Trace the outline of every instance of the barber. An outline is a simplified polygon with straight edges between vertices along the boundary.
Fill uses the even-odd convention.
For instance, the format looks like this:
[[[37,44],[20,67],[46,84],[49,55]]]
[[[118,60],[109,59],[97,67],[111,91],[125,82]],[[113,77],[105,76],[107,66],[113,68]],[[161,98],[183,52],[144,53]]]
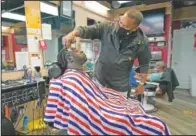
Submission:
[[[141,94],[144,92],[144,86],[143,86],[146,81],[148,68],[149,68],[149,63],[151,58],[151,54],[148,47],[148,39],[139,27],[138,27],[143,20],[143,16],[141,12],[135,9],[130,9],[122,16],[120,18],[118,22],[112,22],[100,23],[95,25],[89,26],[80,26],[78,27],[67,35],[63,37],[62,41],[64,46],[69,47],[75,38],[75,37],[79,37],[85,39],[99,39],[102,41],[102,45],[100,55],[95,67],[95,77],[102,85],[113,89],[123,93],[123,94],[127,94],[128,91],[128,98],[131,90],[131,87],[129,83],[129,73],[133,65],[135,59],[138,58],[140,67],[140,71],[142,78],[141,82],[136,89],[136,93]]]

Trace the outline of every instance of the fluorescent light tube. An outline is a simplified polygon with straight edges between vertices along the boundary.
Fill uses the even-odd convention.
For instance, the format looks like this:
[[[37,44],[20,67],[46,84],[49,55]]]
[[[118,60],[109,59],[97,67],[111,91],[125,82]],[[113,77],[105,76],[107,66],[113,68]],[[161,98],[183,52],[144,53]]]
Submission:
[[[58,16],[58,7],[57,6],[53,6],[49,4],[42,2],[40,2],[40,8],[41,12],[49,14],[56,16]]]
[[[95,1],[85,1],[85,5],[90,8],[97,10],[106,10],[104,11],[111,10],[109,8]]]
[[[132,1],[117,1],[121,4],[127,3]]]
[[[17,14],[15,13],[6,12],[2,14],[2,17],[5,18],[16,20],[23,21],[27,20],[26,19],[24,15]]]
[[[40,8],[41,12],[49,14],[56,16],[58,16],[58,7],[47,4],[43,2],[40,2]],[[6,18],[15,20],[24,21],[26,20],[26,17],[23,15],[18,14],[9,12],[6,12],[2,14],[2,18]]]

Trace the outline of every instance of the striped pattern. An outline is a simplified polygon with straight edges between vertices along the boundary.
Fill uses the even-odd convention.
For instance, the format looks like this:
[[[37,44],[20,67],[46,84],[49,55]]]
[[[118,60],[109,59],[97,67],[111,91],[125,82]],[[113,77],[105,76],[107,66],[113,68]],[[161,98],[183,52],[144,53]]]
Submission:
[[[127,99],[119,93],[107,88],[103,88],[99,89],[96,85],[88,76],[81,72],[74,70],[66,70],[63,76],[58,79],[52,80],[51,79],[50,90],[45,111],[45,116],[44,120],[47,122],[53,122],[55,127],[61,129],[66,129],[69,135],[102,135],[106,134],[111,135],[169,135],[170,133],[165,123],[156,117],[145,114],[144,110],[138,101]]]

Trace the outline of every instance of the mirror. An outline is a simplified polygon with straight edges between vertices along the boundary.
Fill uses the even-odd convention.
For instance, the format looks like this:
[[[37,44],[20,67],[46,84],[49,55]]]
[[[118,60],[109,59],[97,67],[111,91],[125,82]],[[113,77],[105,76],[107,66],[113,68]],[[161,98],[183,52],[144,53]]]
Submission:
[[[2,23],[1,30],[2,28],[2,38],[1,36],[2,41],[1,50],[2,54],[2,58],[1,62],[2,66],[2,71],[9,71],[16,70],[16,53],[19,52],[26,52],[28,51],[27,40],[26,30],[25,23],[25,18],[24,1],[18,0],[20,1],[1,1],[2,7],[2,11],[1,15]]]

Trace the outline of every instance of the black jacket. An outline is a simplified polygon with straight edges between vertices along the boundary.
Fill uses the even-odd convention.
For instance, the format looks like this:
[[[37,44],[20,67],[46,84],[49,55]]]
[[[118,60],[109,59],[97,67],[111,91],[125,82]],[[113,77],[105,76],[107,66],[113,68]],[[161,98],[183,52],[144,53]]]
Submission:
[[[126,91],[131,90],[131,87],[129,83],[129,72],[130,72],[133,65],[134,60],[138,57],[140,68],[141,73],[147,73],[149,67],[149,63],[151,58],[151,54],[149,49],[148,46],[148,40],[144,33],[143,33],[141,29],[137,29],[136,31],[128,33],[127,34],[124,38],[120,40],[119,37],[118,33],[119,27],[117,23],[107,22],[109,23],[101,23],[96,25],[85,27],[81,27],[75,28],[80,31],[80,37],[83,38],[99,39],[102,41],[102,45],[100,55],[95,67],[95,76],[102,85],[113,89],[117,91],[125,92]]]
[[[167,92],[168,97],[169,101],[173,101],[171,100],[175,97],[174,96],[173,92],[177,86],[179,86],[179,83],[175,73],[173,69],[171,68],[167,68],[163,74],[163,75],[160,82],[160,88],[166,92]]]

